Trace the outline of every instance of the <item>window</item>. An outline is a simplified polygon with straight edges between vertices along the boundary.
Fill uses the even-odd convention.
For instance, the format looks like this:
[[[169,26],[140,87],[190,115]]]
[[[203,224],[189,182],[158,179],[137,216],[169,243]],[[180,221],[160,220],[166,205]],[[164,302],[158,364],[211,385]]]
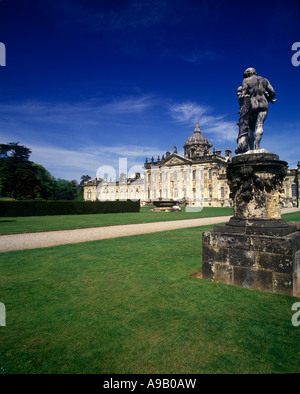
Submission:
[[[221,197],[221,198],[225,198],[225,191],[224,187],[221,187],[220,191]]]
[[[293,197],[297,197],[297,186],[296,184],[292,184],[291,189],[292,198]]]
[[[213,170],[209,169],[209,178],[211,181],[212,177],[212,171]]]
[[[174,171],[174,181],[177,181],[177,171]]]
[[[178,199],[178,190],[176,186],[174,189],[174,199]]]
[[[196,170],[193,170],[193,180],[196,180]]]

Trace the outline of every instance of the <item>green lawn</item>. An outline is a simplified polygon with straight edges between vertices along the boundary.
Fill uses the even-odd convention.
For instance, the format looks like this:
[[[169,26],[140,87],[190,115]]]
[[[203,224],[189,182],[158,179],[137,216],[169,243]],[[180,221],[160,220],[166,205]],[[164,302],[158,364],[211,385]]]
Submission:
[[[4,253],[0,255],[0,301],[6,305],[6,327],[0,327],[0,372],[8,373],[181,373],[300,373],[300,327],[294,327],[291,323],[293,303],[300,299],[283,295],[265,293],[203,280],[190,275],[201,269],[201,232],[213,229],[209,226],[172,231],[48,248]]]
[[[185,212],[185,210],[178,212],[156,212],[150,211],[150,208],[142,207],[139,213],[123,213],[80,215],[69,215],[20,217],[0,217],[0,234],[4,234],[28,232],[67,229],[82,228],[102,226],[150,222],[174,220],[188,219],[217,216],[226,216],[234,214],[232,208],[205,208],[199,212]]]

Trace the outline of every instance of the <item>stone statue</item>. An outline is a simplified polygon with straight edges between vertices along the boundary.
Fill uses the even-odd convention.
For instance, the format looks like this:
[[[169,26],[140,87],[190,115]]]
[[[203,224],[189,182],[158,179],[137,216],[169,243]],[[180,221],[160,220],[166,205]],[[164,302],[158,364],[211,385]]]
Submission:
[[[263,124],[266,118],[268,111],[268,102],[274,103],[275,91],[267,79],[259,76],[254,68],[248,68],[244,73],[243,85],[237,90],[240,107],[240,112],[239,110],[240,118],[238,123],[239,129],[239,133],[237,141],[238,145],[235,152],[236,154],[240,153],[244,153],[248,151],[248,149],[253,150],[255,141],[255,149],[260,149],[260,143],[263,133]]]
[[[240,116],[240,118],[237,124],[239,127],[239,132],[237,142],[238,143],[237,147],[235,151],[236,154],[248,152],[249,138],[249,117],[250,97],[248,96],[246,97],[243,93],[243,87],[241,86],[237,88],[237,92],[240,108],[239,112]]]

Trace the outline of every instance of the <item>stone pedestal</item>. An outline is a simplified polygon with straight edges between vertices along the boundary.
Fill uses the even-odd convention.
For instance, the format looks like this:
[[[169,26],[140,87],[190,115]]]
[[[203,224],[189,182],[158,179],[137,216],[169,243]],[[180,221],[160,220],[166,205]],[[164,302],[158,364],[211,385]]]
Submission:
[[[204,278],[224,283],[242,286],[248,288],[292,295],[299,293],[296,283],[299,277],[299,269],[296,273],[296,253],[300,248],[300,233],[295,226],[290,226],[282,220],[280,207],[282,182],[286,174],[287,163],[279,160],[278,156],[264,150],[252,151],[234,157],[227,170],[227,177],[234,205],[234,215],[225,225],[215,226],[214,231],[203,233],[202,269]]]

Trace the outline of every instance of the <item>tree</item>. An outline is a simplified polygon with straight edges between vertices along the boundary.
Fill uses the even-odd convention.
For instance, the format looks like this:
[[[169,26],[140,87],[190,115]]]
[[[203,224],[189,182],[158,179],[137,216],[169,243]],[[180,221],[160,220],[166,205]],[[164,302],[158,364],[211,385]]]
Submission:
[[[84,184],[84,182],[88,181],[92,178],[88,175],[82,175],[81,178],[80,186],[83,186]]]
[[[19,142],[16,143],[12,142],[13,143],[5,144],[0,144],[0,157],[8,158],[13,162],[17,163],[18,162],[28,162],[29,160],[30,154],[33,152],[28,148],[24,146],[20,145],[19,146]]]
[[[41,185],[40,190],[37,195],[39,197],[46,200],[50,199],[54,199],[55,195],[55,179],[42,165],[34,163],[31,164],[36,168],[37,173],[37,177],[40,182]]]
[[[41,165],[29,161],[31,150],[25,146],[19,145],[19,143],[12,142],[7,144],[0,144],[0,190],[1,196],[8,196],[14,198],[36,198],[60,200],[82,200],[83,182],[92,178],[87,175],[82,175],[80,184],[75,180],[56,179]]]
[[[77,198],[78,192],[78,184],[76,180],[69,181],[64,179],[58,178],[59,179],[55,179],[55,188],[54,199],[57,200],[73,200]]]
[[[0,165],[1,193],[5,195],[11,195],[12,198],[21,197],[33,198],[35,194],[39,189],[40,185],[38,180],[36,171],[29,160],[31,149],[14,142],[7,144],[0,144]]]
[[[81,177],[81,181],[78,187],[77,191],[77,195],[76,199],[79,200],[83,200],[83,190],[84,184],[85,182],[91,180],[89,179],[93,179],[88,175],[82,175]]]

